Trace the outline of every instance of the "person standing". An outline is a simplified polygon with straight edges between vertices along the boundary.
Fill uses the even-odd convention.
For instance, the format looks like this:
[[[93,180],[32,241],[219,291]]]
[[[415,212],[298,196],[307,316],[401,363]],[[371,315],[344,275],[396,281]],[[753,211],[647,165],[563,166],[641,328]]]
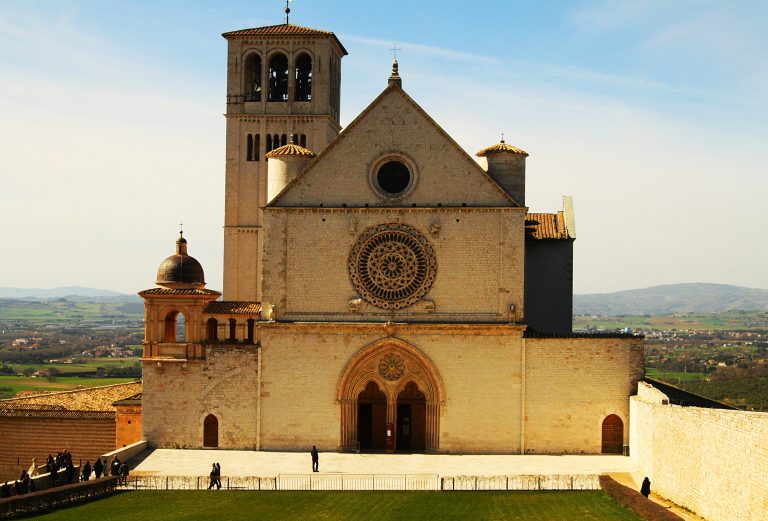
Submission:
[[[96,462],[94,463],[93,467],[93,471],[96,479],[100,478],[104,468],[100,457],[98,457]]]
[[[311,451],[312,465],[312,471],[315,472],[319,472],[319,455],[315,445],[314,447],[314,444]]]
[[[650,488],[651,483],[648,477],[646,476],[643,481],[641,487],[640,492],[644,497],[648,498],[651,491]]]
[[[82,480],[87,482],[90,478],[92,470],[91,467],[90,462],[88,459],[82,470]]]

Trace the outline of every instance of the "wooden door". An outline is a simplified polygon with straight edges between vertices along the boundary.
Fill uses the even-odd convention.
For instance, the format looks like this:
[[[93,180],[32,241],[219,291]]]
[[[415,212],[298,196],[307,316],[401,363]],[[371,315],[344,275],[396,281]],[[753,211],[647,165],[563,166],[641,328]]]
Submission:
[[[606,417],[602,424],[602,453],[613,454],[623,454],[623,443],[624,439],[623,432],[623,423],[620,417],[613,414]]]
[[[214,415],[210,414],[205,418],[204,423],[204,434],[203,447],[218,447],[218,420]]]

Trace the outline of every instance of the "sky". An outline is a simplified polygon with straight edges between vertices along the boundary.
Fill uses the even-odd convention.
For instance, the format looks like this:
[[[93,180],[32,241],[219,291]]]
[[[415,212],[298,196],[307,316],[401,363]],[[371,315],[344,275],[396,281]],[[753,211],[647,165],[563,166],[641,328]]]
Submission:
[[[558,211],[563,195],[573,195],[578,233],[574,248],[574,292],[607,292],[680,282],[709,282],[768,288],[768,241],[765,233],[768,153],[768,2],[744,0],[523,1],[489,0],[484,2],[297,0],[291,4],[291,23],[335,32],[350,54],[342,60],[341,124],[346,125],[386,87],[395,43],[404,89],[471,155],[501,138],[528,152],[526,201],[532,212]],[[0,13],[0,286],[44,288],[77,285],[134,293],[153,286],[158,264],[171,253],[182,220],[190,253],[204,265],[209,289],[222,288],[226,48],[223,31],[284,23],[283,1],[171,1],[1,0]]]

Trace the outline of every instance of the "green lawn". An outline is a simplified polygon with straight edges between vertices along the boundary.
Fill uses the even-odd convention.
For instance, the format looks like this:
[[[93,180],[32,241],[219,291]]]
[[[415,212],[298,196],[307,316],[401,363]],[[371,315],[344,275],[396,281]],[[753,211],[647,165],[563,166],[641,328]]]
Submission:
[[[42,520],[62,520],[107,519],[111,521],[146,519],[159,519],[170,521],[213,519],[217,521],[238,520],[358,520],[370,521],[423,520],[495,520],[538,521],[643,521],[638,516],[620,506],[602,491],[549,492],[261,492],[245,491],[231,492],[207,491],[154,491],[122,492],[107,498],[82,505],[63,509],[36,517]]]
[[[681,372],[667,371],[651,367],[645,367],[646,376],[678,386],[681,383],[697,381],[704,381],[706,377],[705,373],[693,372]]]
[[[20,390],[32,389],[56,391],[74,389],[79,386],[88,387],[93,387],[123,383],[134,381],[136,378],[91,378],[69,377],[57,377],[55,382],[50,382],[45,378],[36,378],[0,375],[0,399],[11,398]]]

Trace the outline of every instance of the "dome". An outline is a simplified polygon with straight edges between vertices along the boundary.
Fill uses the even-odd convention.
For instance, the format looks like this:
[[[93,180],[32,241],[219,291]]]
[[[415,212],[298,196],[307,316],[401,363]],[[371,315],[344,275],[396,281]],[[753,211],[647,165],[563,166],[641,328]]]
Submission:
[[[271,151],[266,154],[266,158],[273,158],[285,156],[289,156],[306,157],[310,158],[315,157],[315,154],[310,150],[293,143],[289,143],[289,144],[282,146]]]
[[[510,153],[523,156],[528,156],[528,153],[521,149],[508,144],[502,138],[500,142],[483,149],[476,153],[476,157],[486,157],[486,156],[498,153]]]
[[[168,257],[158,267],[156,284],[169,287],[180,287],[184,286],[199,287],[203,287],[205,284],[203,268],[197,260],[187,254],[187,242],[180,233],[180,237],[176,242],[176,254]]]

